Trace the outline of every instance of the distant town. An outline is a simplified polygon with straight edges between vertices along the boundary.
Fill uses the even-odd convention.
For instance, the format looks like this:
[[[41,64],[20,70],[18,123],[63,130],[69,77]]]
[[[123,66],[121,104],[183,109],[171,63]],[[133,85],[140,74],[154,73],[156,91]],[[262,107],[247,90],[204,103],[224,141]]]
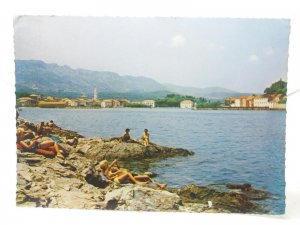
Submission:
[[[142,101],[130,101],[126,99],[104,99],[98,98],[97,90],[95,87],[93,98],[89,98],[85,95],[75,99],[52,97],[54,96],[43,96],[36,94],[30,94],[29,96],[17,98],[16,107],[29,107],[52,108],[117,108],[130,107],[139,108],[174,107],[189,109],[213,109],[228,110],[233,109],[240,110],[238,109],[251,110],[286,110],[286,95],[283,93],[269,93],[272,92],[277,92],[268,87],[265,91],[265,94],[261,95],[257,95],[234,97],[226,98],[224,101],[212,102],[203,98],[196,98],[192,96],[184,96],[173,94],[167,95],[165,99],[146,99]],[[279,80],[277,83],[283,81]]]

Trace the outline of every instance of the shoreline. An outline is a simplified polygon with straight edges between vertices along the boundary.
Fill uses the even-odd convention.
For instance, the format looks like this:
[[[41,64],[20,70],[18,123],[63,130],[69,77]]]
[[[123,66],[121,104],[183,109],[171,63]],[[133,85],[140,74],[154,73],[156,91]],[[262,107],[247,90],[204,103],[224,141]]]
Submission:
[[[226,184],[219,188],[208,186],[200,186],[192,184],[187,184],[179,188],[168,188],[165,190],[158,190],[151,188],[130,184],[118,185],[112,184],[100,179],[96,170],[99,161],[104,159],[135,160],[144,160],[147,158],[151,158],[159,160],[169,157],[183,157],[194,154],[188,150],[162,146],[152,143],[150,148],[146,148],[138,144],[132,143],[121,143],[115,140],[108,140],[101,138],[85,138],[76,132],[62,129],[53,135],[73,137],[77,135],[81,136],[78,144],[76,148],[65,145],[63,146],[70,150],[69,156],[64,159],[56,158],[47,158],[44,156],[29,152],[17,151],[17,205],[39,207],[105,209],[139,211],[173,211],[196,212],[259,213],[266,213],[268,212],[255,202],[257,199],[262,200],[268,198],[270,194],[266,191],[255,189],[248,185],[244,184]],[[73,199],[75,196],[81,196],[80,201]]]
[[[285,109],[270,108],[250,107],[227,107],[207,108],[188,109],[184,109],[177,107],[157,107],[153,108],[145,107],[135,107],[137,108],[131,107],[123,107],[111,108],[91,107],[47,107],[49,108],[43,107],[17,107],[17,111],[18,109],[20,110],[28,108],[29,109],[64,109],[68,110],[73,109],[77,110],[84,109],[106,110],[108,109],[112,110],[117,109],[149,109],[153,110],[158,109],[169,109],[188,110],[198,111],[205,110],[218,110],[223,111],[221,110],[228,111],[226,110],[231,111],[288,111]]]

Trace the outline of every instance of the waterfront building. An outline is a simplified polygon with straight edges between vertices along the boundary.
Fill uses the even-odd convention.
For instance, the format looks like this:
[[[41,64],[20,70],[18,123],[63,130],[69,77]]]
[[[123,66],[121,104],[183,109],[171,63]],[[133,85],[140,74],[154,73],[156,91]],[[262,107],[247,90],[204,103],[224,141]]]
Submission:
[[[33,94],[32,93],[29,97],[34,100],[38,101],[41,100],[41,96],[39,95]]]
[[[233,107],[241,107],[241,100],[239,98],[235,98],[234,103],[232,106]]]
[[[45,101],[54,101],[55,100],[54,97],[50,96],[47,96],[45,99]]]
[[[250,108],[254,107],[254,100],[255,96],[248,96],[246,100],[246,107],[252,107]]]
[[[262,95],[264,96],[255,96],[254,101],[254,107],[261,107],[270,108],[270,105],[272,108],[272,104],[271,102],[272,98],[271,97],[267,95]]]
[[[235,99],[237,98],[230,97],[225,99],[225,105],[227,106],[231,106],[232,108],[235,102]]]
[[[66,102],[67,104],[67,106],[74,107],[78,107],[78,103],[77,102],[73,100],[70,100]]]
[[[125,107],[126,104],[129,103],[129,100],[125,99],[121,99],[117,100],[120,102],[120,107]]]
[[[97,100],[93,100],[93,106],[96,106],[101,107],[101,104],[102,100],[98,99]]]
[[[20,107],[26,107],[35,106],[37,105],[37,101],[36,100],[29,97],[22,97],[18,99],[17,100],[16,105]]]
[[[38,106],[42,108],[61,108],[66,107],[66,102],[61,101],[55,102],[40,101],[39,103],[38,101]]]
[[[193,101],[189,100],[183,100],[185,101],[181,101],[180,104],[180,108],[187,108],[192,109],[194,104]]]
[[[155,101],[153,100],[145,100],[141,103],[147,106],[151,106],[149,107],[153,108],[155,107]]]
[[[86,101],[86,106],[88,107],[92,107],[94,105],[94,101],[90,99]]]
[[[249,96],[241,96],[239,97],[240,101],[240,107],[248,107],[247,104],[248,106],[247,101],[247,100]]]
[[[80,106],[86,107],[87,105],[87,100],[83,99],[77,99],[76,101],[79,107]]]
[[[103,100],[101,103],[101,107],[104,108],[109,108],[113,107],[113,103],[112,100]]]
[[[112,107],[115,108],[119,108],[120,106],[120,101],[116,100],[111,100],[112,102]]]

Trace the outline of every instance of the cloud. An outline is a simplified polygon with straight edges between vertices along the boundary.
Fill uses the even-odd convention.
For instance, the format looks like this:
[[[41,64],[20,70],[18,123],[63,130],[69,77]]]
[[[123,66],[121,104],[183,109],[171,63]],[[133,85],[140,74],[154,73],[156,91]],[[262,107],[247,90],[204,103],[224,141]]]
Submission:
[[[259,60],[259,57],[255,54],[251,54],[249,57],[249,61],[251,62],[255,62]]]
[[[274,49],[271,47],[266,47],[268,48],[264,48],[263,51],[264,55],[269,56],[273,55],[274,53]]]
[[[179,47],[184,45],[186,41],[186,39],[181,35],[177,35],[173,37],[172,40],[172,45],[176,47]]]

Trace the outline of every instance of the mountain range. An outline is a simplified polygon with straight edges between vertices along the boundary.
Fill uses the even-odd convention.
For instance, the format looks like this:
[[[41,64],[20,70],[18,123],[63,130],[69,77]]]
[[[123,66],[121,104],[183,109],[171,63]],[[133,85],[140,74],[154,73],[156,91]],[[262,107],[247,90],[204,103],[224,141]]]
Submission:
[[[47,95],[51,95],[61,97],[78,97],[84,93],[92,97],[94,88],[96,88],[101,98],[111,97],[122,98],[127,98],[131,100],[138,100],[148,98],[162,98],[166,96],[166,94],[173,93],[184,95],[190,95],[196,97],[204,97],[210,99],[223,99],[232,96],[232,97],[241,95],[247,93],[241,93],[219,87],[200,88],[192,87],[184,87],[171,84],[162,84],[152,79],[141,76],[121,76],[116,73],[108,71],[95,71],[83,69],[73,69],[68,66],[62,66],[55,64],[49,64],[39,60],[15,60],[16,92],[29,92]]]

